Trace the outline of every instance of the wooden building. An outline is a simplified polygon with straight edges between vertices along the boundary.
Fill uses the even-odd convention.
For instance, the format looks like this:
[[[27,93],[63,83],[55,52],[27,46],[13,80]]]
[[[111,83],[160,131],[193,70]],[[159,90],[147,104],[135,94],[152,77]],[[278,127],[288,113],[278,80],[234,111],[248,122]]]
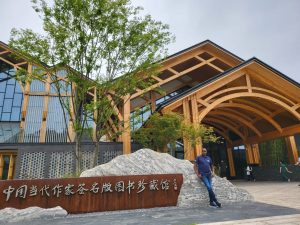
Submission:
[[[124,96],[124,104],[114,106],[119,115],[119,119],[124,121],[124,126],[129,127],[132,120],[131,115],[136,108],[144,108],[149,105],[150,110],[143,111],[143,120],[147,119],[155,110],[164,113],[171,111],[182,114],[186,120],[196,124],[205,124],[213,127],[217,134],[223,137],[226,142],[226,153],[230,171],[230,176],[235,177],[236,174],[232,150],[238,146],[244,145],[248,164],[260,164],[260,158],[259,143],[278,138],[285,138],[289,163],[295,163],[299,155],[295,135],[300,134],[300,84],[256,58],[252,58],[246,61],[208,40],[207,40],[168,57],[162,61],[159,73],[152,77],[154,83],[145,90],[137,88],[136,92],[129,96]],[[31,64],[24,57],[12,58],[11,54],[16,52],[3,43],[0,43],[0,66],[1,70],[0,83],[0,177],[2,177],[5,156],[9,168],[8,177],[12,178],[14,170],[14,163],[19,152],[5,150],[6,143],[60,143],[71,142],[67,137],[62,118],[56,115],[61,114],[55,89],[52,85],[50,76],[45,75],[45,80],[22,84],[13,78],[15,71],[20,68],[26,69],[30,72],[36,66]],[[192,148],[188,141],[183,140],[185,159],[192,160],[201,152],[201,145]],[[123,154],[129,154],[132,149],[130,130],[126,130],[120,139],[123,144]],[[65,82],[65,75],[63,71],[57,74],[61,82]],[[159,86],[167,94],[163,96],[155,90]]]

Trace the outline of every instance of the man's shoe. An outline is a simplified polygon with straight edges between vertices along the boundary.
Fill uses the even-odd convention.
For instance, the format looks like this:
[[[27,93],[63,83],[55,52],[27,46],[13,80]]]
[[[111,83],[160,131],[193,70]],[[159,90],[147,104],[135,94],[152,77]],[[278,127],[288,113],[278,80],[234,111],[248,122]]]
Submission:
[[[217,200],[215,203],[218,208],[221,208],[221,202],[220,204]]]
[[[215,202],[210,202],[209,205],[209,207],[217,208],[218,207]]]

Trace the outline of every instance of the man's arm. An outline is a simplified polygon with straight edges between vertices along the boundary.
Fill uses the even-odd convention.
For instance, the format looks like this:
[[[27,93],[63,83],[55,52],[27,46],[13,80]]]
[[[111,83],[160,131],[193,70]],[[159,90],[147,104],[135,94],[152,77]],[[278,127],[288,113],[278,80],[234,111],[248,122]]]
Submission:
[[[195,160],[194,166],[194,170],[197,176],[200,178],[202,177],[198,170],[197,160]]]

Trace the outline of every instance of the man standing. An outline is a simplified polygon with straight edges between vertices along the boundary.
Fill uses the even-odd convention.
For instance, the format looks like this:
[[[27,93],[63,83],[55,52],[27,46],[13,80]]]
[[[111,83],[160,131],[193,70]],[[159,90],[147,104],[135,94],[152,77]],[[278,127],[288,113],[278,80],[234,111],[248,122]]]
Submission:
[[[217,207],[219,208],[221,207],[221,203],[218,202],[213,191],[212,184],[212,177],[214,174],[213,166],[211,158],[208,156],[207,155],[207,150],[204,148],[203,147],[202,154],[203,155],[197,156],[194,166],[194,168],[195,172],[199,178],[200,178],[206,187],[208,191],[210,203],[208,204],[213,207]]]

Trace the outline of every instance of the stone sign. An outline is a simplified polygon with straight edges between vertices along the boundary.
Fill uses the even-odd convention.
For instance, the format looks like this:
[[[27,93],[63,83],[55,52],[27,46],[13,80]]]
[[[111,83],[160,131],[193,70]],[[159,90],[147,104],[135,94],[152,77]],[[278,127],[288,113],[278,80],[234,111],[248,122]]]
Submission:
[[[60,206],[70,213],[78,213],[95,212],[117,210],[145,208],[172,206],[176,206],[179,193],[183,182],[183,178],[182,174],[158,174],[154,175],[142,175],[120,176],[87,177],[79,178],[53,179],[18,180],[0,181],[0,209],[11,207],[19,209],[35,206],[46,208],[50,208]]]

